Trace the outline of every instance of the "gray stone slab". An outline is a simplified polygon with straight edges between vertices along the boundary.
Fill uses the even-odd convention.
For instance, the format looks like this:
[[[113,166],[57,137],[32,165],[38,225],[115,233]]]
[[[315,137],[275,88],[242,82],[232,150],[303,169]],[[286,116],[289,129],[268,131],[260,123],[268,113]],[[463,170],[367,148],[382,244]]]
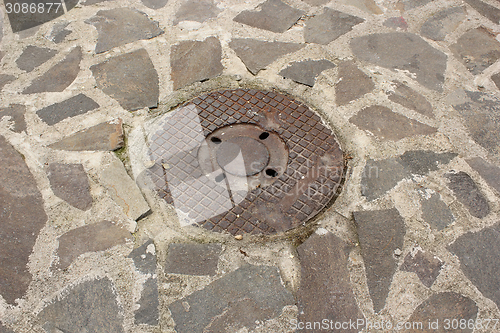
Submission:
[[[362,175],[361,184],[361,194],[367,198],[367,200],[371,201],[378,198],[397,185],[398,182],[410,175],[408,171],[403,166],[398,158],[390,158],[377,161],[371,160],[367,160],[364,171]]]
[[[212,0],[189,0],[182,3],[176,14],[174,21],[174,26],[180,22],[185,21],[193,21],[202,23],[212,18],[216,17],[222,10],[217,7]]]
[[[59,246],[56,253],[59,257],[59,261],[55,268],[64,270],[70,266],[72,262],[76,260],[81,255],[85,253],[104,251],[120,244],[124,244],[128,239],[132,239],[132,235],[125,229],[109,221],[103,221],[74,229],[62,235],[58,239]]]
[[[500,168],[497,166],[487,162],[481,158],[478,157],[466,160],[466,161],[474,170],[476,170],[485,181],[498,192],[500,193]]]
[[[449,181],[448,187],[452,190],[455,196],[468,210],[473,217],[482,218],[489,214],[490,210],[488,202],[472,179],[467,173],[461,171],[457,173],[451,173],[445,174]]]
[[[377,5],[374,0],[340,0],[340,2],[346,5],[357,7],[359,9],[365,12],[370,14],[374,14],[378,15],[383,13],[383,12]]]
[[[405,224],[397,209],[393,209],[374,211],[359,211],[353,213],[357,228],[361,252],[365,265],[368,286],[370,295],[372,299],[374,311],[377,313],[384,307],[385,303],[393,277],[397,267],[397,261],[394,256],[394,251],[398,249],[402,250],[405,233]]]
[[[39,110],[36,112],[40,119],[47,123],[49,125],[53,125],[65,119],[86,113],[87,112],[95,109],[101,107],[94,100],[90,98],[83,94],[79,94],[62,102],[56,103],[44,108]]]
[[[52,144],[48,146],[49,148],[62,150],[75,151],[112,151],[123,147],[124,143],[124,138],[121,119],[115,119],[111,121],[102,123],[86,129],[64,138],[60,141]]]
[[[406,31],[408,29],[408,25],[405,19],[401,16],[397,17],[392,17],[387,19],[383,22],[383,26],[385,26],[396,30],[399,29]]]
[[[452,212],[448,206],[440,199],[440,194],[434,193],[427,199],[423,199],[421,202],[422,214],[422,218],[434,229],[438,230],[442,230],[455,221],[455,217],[453,216]]]
[[[306,21],[306,24],[304,30],[304,38],[307,43],[316,43],[326,45],[352,30],[355,25],[362,23],[364,19],[334,10],[330,8],[325,8],[322,14],[317,15]]]
[[[497,61],[500,57],[500,42],[496,41],[496,36],[483,27],[480,27],[476,29],[470,30],[460,37],[455,44],[450,45],[450,49],[455,57],[474,75],[479,74]]]
[[[296,82],[310,86],[314,86],[315,81],[316,77],[320,75],[323,71],[336,67],[333,63],[327,60],[304,60],[306,61],[295,62],[291,63],[290,66],[280,71],[279,75],[292,80]]]
[[[335,84],[336,100],[337,105],[344,105],[365,95],[373,90],[375,86],[369,76],[359,69],[353,61],[345,61],[339,64],[338,74],[339,78],[338,82]]]
[[[400,156],[401,164],[408,170],[413,174],[424,175],[431,171],[435,171],[439,169],[439,165],[447,164],[454,158],[459,155],[455,153],[436,153],[432,151],[416,150],[408,151]]]
[[[467,297],[451,292],[445,292],[433,295],[418,306],[407,322],[410,323],[423,323],[420,327],[415,327],[414,331],[425,333],[444,333],[448,332],[473,333],[473,328],[466,327],[460,330],[460,321],[467,323],[476,323],[478,308],[474,301]],[[458,325],[458,329],[453,329],[453,324]],[[456,319],[455,323],[452,322]]]
[[[253,75],[257,75],[260,70],[264,69],[269,65],[285,54],[296,52],[305,46],[305,44],[301,44],[280,42],[269,42],[250,39],[233,39],[229,44],[230,48],[234,50],[237,55],[243,62],[247,68]]]
[[[150,239],[143,244],[139,247],[133,250],[128,256],[128,258],[132,258],[135,266],[137,270],[144,274],[155,274],[157,261],[156,250],[153,240]]]
[[[222,74],[224,68],[221,62],[222,52],[220,41],[215,37],[209,37],[202,41],[184,41],[172,46],[171,50],[170,61],[172,70],[171,74],[171,78],[174,84],[174,89],[178,89],[195,82],[202,81],[217,77]]]
[[[423,6],[427,4],[433,0],[400,0],[400,2],[403,6],[404,10],[409,10]]]
[[[113,48],[140,40],[144,40],[153,38],[163,33],[163,30],[160,29],[157,22],[150,20],[146,14],[130,8],[114,8],[114,9],[98,11],[96,15],[84,22],[94,26],[97,30],[98,34],[98,38],[95,50],[97,54],[105,52]]]
[[[16,78],[15,76],[6,74],[0,74],[0,91],[2,90],[4,86],[14,81]],[[0,59],[1,61],[1,56]]]
[[[349,247],[339,238],[329,232],[322,235],[315,233],[297,248],[301,267],[300,287],[297,292],[298,318],[298,322],[320,322],[326,318],[335,322],[347,322],[365,319],[357,304],[352,288],[348,267],[349,255]],[[358,333],[358,329],[346,329],[342,332]]]
[[[294,8],[279,0],[267,0],[262,3],[254,10],[243,11],[234,18],[234,21],[258,28],[278,33],[283,33],[292,27],[304,13],[304,11]]]
[[[421,94],[400,82],[395,81],[396,86],[394,91],[388,94],[388,99],[403,106],[414,111],[431,118],[434,118],[433,109],[432,105]]]
[[[65,28],[71,23],[69,22],[63,21],[55,24],[52,29],[50,33],[47,37],[48,39],[57,44],[63,42],[68,35],[73,31]]]
[[[498,89],[500,89],[500,73],[497,73],[493,75],[492,74],[491,78],[493,82],[494,82]]]
[[[426,287],[430,288],[438,276],[442,267],[445,263],[429,253],[418,250],[415,254],[409,253],[405,258],[403,263],[400,268],[403,271],[411,272],[416,273],[420,280]]]
[[[64,59],[52,67],[46,72],[32,82],[30,86],[23,91],[23,94],[30,94],[44,92],[61,92],[69,86],[76,78],[80,70],[80,64],[82,57],[82,52],[80,47],[74,47],[71,51]]]
[[[429,18],[421,27],[420,34],[424,37],[437,41],[443,41],[448,34],[454,31],[458,26],[466,17],[466,12],[464,7],[450,7],[452,8],[447,8],[438,12]]]
[[[166,273],[193,275],[216,275],[219,256],[222,249],[221,244],[169,244],[168,251],[164,269]]]
[[[28,10],[23,13],[22,7],[20,10],[16,10],[14,7],[10,8],[6,6],[6,12],[9,11],[11,12],[6,14],[10,20],[8,20],[14,33],[21,33],[33,28],[37,29],[41,25],[57,18],[65,13],[62,6],[50,6],[47,2],[43,2],[45,5],[42,12],[38,10],[34,12]],[[6,1],[5,3],[15,4],[15,1]],[[68,5],[67,10],[69,11],[70,9]],[[40,2],[33,2],[37,4]]]
[[[159,300],[158,283],[157,278],[148,278],[144,284],[140,299],[138,305],[140,306],[138,310],[136,310],[134,316],[136,325],[143,324],[154,326],[158,325],[159,321]]]
[[[162,8],[167,4],[168,0],[141,0],[144,5],[149,8],[154,9],[160,9]]]
[[[256,320],[262,321],[279,316],[284,306],[295,304],[293,296],[282,284],[279,271],[276,267],[264,266],[245,265],[213,282],[202,290],[196,291],[190,295],[169,305],[169,309],[176,324],[175,328],[178,333],[186,333],[201,332],[215,321],[216,327],[227,326],[216,319],[221,318],[228,320],[234,332],[246,326],[250,330],[256,327]],[[240,307],[245,309],[246,313],[238,313],[237,317],[226,315],[236,312],[233,307]],[[246,306],[241,306],[240,302],[244,302]]]
[[[16,61],[18,68],[27,72],[31,72],[34,69],[47,61],[52,58],[57,54],[57,51],[52,49],[47,48],[43,48],[31,45],[28,45],[23,52]]]
[[[37,317],[37,321],[41,324],[47,333],[73,332],[104,333],[124,333],[122,312],[123,311],[118,304],[117,299],[112,282],[107,278],[102,278],[81,283],[64,291],[63,296],[55,299],[47,306],[43,309]]]
[[[362,60],[387,68],[394,70],[406,70],[416,75],[416,81],[427,88],[441,92],[444,81],[444,74],[446,69],[447,57],[444,53],[432,47],[419,36],[411,33],[399,32],[393,32],[389,33],[379,33],[353,38],[350,43],[351,48],[355,56]]]
[[[0,294],[8,304],[15,305],[15,300],[23,297],[28,288],[32,278],[27,266],[31,254],[40,230],[44,227],[47,220],[47,216],[44,210],[42,197],[39,191],[35,180],[24,161],[24,157],[19,153],[6,141],[4,137],[0,135],[0,194],[0,245],[0,268]]]
[[[382,140],[392,140],[394,141],[402,139],[406,137],[418,135],[430,135],[436,133],[437,129],[391,111],[391,110],[383,106],[375,105],[363,109],[350,119],[350,122],[354,124],[363,130],[368,131]]]
[[[500,11],[499,9],[479,0],[465,0],[466,4],[467,3],[482,15],[484,16],[493,22],[493,23],[498,24],[500,23]]]
[[[24,105],[14,104],[6,108],[0,108],[0,122],[5,117],[9,117],[9,121],[14,122],[12,129],[15,133],[20,133],[27,130],[26,124],[24,116],[26,111],[26,107]]]
[[[67,164],[53,163],[49,165],[47,172],[51,188],[55,195],[62,199],[74,207],[84,211],[90,209],[92,206],[93,199],[90,193],[90,188],[88,178],[82,164]]]
[[[460,237],[452,244],[447,248],[460,259],[460,267],[469,280],[475,285],[484,296],[489,298],[500,307],[500,290],[498,287],[500,284],[500,274],[498,274],[500,267],[500,258],[498,254],[500,250],[500,223],[497,223],[493,226],[474,233],[468,233]]]

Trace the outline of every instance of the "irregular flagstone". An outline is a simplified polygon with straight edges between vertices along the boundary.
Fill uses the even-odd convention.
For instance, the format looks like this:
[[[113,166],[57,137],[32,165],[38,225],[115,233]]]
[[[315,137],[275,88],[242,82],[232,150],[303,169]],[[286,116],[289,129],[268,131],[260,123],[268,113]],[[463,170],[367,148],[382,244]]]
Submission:
[[[172,70],[171,77],[174,84],[174,89],[178,89],[195,82],[207,80],[218,76],[222,74],[224,68],[221,62],[222,52],[220,41],[215,37],[209,37],[202,41],[184,41],[172,46],[171,51],[170,62]]]
[[[396,86],[394,91],[389,93],[388,96],[389,100],[399,104],[407,108],[415,111],[430,118],[434,118],[433,109],[431,104],[420,94],[414,90],[400,82],[395,81]]]
[[[54,25],[50,33],[47,37],[48,39],[57,44],[58,44],[65,40],[65,39],[72,31],[66,28],[70,23],[71,22],[67,22],[63,21],[64,22],[59,22]]]
[[[427,88],[441,92],[444,81],[444,75],[446,68],[447,55],[433,48],[419,36],[411,33],[399,32],[392,32],[390,33],[378,33],[360,37],[353,38],[350,43],[351,48],[355,56],[362,60],[387,68],[394,70],[406,70],[416,75],[416,81]]]
[[[57,298],[40,312],[37,319],[45,330],[50,333],[61,332],[87,332],[120,333],[124,332],[123,325],[123,318],[121,314],[122,310],[118,304],[117,299],[112,282],[107,278],[102,278],[81,283],[64,292],[62,298]]]
[[[28,288],[32,278],[27,266],[31,254],[40,230],[44,227],[47,220],[47,216],[44,210],[42,197],[39,191],[35,180],[24,161],[24,157],[20,154],[6,141],[4,137],[0,135],[0,194],[0,244],[3,244],[0,248],[0,294],[8,304],[15,305],[15,300],[23,297]]]
[[[81,255],[85,253],[92,252],[104,251],[113,247],[124,243],[132,238],[132,235],[125,229],[108,221],[104,221],[97,223],[83,226],[72,230],[64,234],[58,238],[59,245],[57,250],[57,254],[60,259],[56,267],[63,270],[67,268]]]
[[[408,25],[404,18],[401,16],[399,17],[393,17],[389,18],[384,21],[383,26],[385,26],[394,29],[398,29],[398,28],[406,31],[408,27]]]
[[[442,267],[444,264],[443,262],[429,253],[419,250],[414,254],[410,253],[405,257],[404,262],[401,266],[402,271],[412,272],[416,273],[420,280],[426,287],[430,288],[438,276]]]
[[[144,274],[155,274],[156,270],[157,257],[156,256],[156,249],[152,239],[150,239],[143,244],[139,247],[133,250],[128,256],[128,258],[132,258],[135,266],[137,270]]]
[[[157,278],[148,278],[144,284],[143,290],[138,305],[141,307],[135,311],[135,325],[144,324],[153,326],[158,325],[159,319],[159,300],[158,283]]]
[[[394,251],[398,249],[402,250],[405,233],[405,224],[397,209],[393,209],[374,211],[362,211],[354,212],[354,218],[357,228],[362,256],[365,264],[368,287],[372,300],[375,313],[378,313],[384,306],[392,279],[397,267],[397,261],[394,257]]]
[[[478,218],[483,218],[489,214],[490,210],[488,203],[486,199],[470,176],[466,172],[461,171],[457,173],[451,173],[445,174],[449,181],[448,187],[452,190],[456,198],[469,210],[470,214]]]
[[[454,324],[459,326],[462,319],[466,324],[472,320],[475,324],[477,316],[478,308],[474,301],[467,297],[451,292],[446,292],[433,295],[419,305],[407,322],[410,323],[423,323],[419,328],[415,327],[416,331],[424,333],[442,333],[454,331],[464,333],[472,333],[474,330],[466,325],[464,329],[452,330],[452,321],[455,319],[459,322]],[[450,329],[446,329],[446,323],[449,323]]]
[[[500,307],[500,290],[498,287],[500,284],[500,276],[498,272],[500,268],[500,258],[498,254],[500,250],[500,222],[490,227],[474,233],[470,232],[460,237],[452,244],[447,248],[460,259],[460,267],[469,280],[475,285],[484,296],[489,298]]]
[[[297,51],[305,46],[304,44],[300,44],[279,42],[269,42],[250,39],[233,39],[229,44],[230,48],[234,50],[237,56],[241,59],[248,69],[253,75],[257,75],[260,70],[264,69],[283,55]]]
[[[342,35],[352,30],[355,25],[362,23],[364,19],[334,10],[329,8],[325,8],[322,14],[316,16],[308,20],[305,25],[304,34],[305,41],[308,43],[316,43],[326,45],[333,41]]]
[[[121,161],[115,158],[112,163],[103,170],[100,176],[101,183],[107,188],[108,192],[112,198],[122,209],[125,215],[133,220],[137,220],[146,215],[150,212],[150,208],[143,196],[137,185],[130,177],[127,173]]]
[[[315,81],[316,77],[320,75],[323,71],[336,67],[333,63],[327,60],[304,60],[306,61],[296,62],[292,63],[290,66],[280,71],[279,75],[292,80],[296,82],[310,86],[314,86]]]
[[[167,258],[165,264],[165,272],[168,273],[192,275],[216,275],[219,256],[222,249],[221,244],[170,244],[168,248]]]
[[[160,9],[162,8],[167,4],[168,0],[141,0],[144,5],[149,8],[154,9]]]
[[[169,309],[176,324],[175,328],[178,333],[184,333],[201,332],[214,321],[217,327],[227,327],[225,322],[216,321],[219,318],[226,319],[231,325],[234,332],[246,326],[250,331],[257,326],[256,321],[262,321],[279,316],[284,306],[295,304],[293,296],[282,284],[279,271],[276,267],[264,266],[245,265],[213,282],[202,290],[196,291],[190,295],[169,305]],[[244,308],[246,312],[241,318],[227,315],[236,312],[234,308]],[[246,303],[241,306],[241,302]]]
[[[480,175],[489,185],[495,189],[500,193],[500,168],[483,160],[482,158],[478,157],[466,160],[466,161],[473,169],[477,171]]]
[[[454,55],[471,73],[475,75],[480,73],[497,61],[500,57],[500,43],[496,40],[496,36],[483,27],[479,27],[479,28],[468,31],[458,39],[456,43],[450,46],[450,49]]]
[[[339,64],[339,81],[335,84],[336,100],[337,105],[344,105],[365,95],[373,90],[375,86],[370,77],[358,68],[353,61],[346,61]]]
[[[211,18],[217,17],[217,16],[222,10],[217,7],[212,0],[190,0],[183,3],[177,12],[173,23],[175,25],[183,21],[193,21],[202,23],[206,21]]]
[[[55,195],[62,199],[74,207],[85,211],[91,208],[93,200],[90,191],[89,183],[87,175],[82,164],[66,164],[54,163],[49,165],[47,172],[51,188]]]
[[[94,26],[98,32],[98,38],[95,50],[97,54],[105,52],[115,47],[140,40],[151,39],[163,33],[163,30],[159,29],[158,23],[149,19],[146,14],[130,8],[116,8],[108,10],[101,10],[93,17],[85,21],[85,22]]]
[[[159,88],[159,82],[158,75],[148,54],[145,49],[140,49],[135,51],[113,57],[104,62],[90,67],[97,84],[98,88],[115,100],[125,109],[129,111],[133,111],[147,107],[154,108],[158,106]]]
[[[409,136],[422,135],[429,135],[437,132],[437,129],[393,112],[385,106],[374,105],[363,109],[354,116],[349,121],[357,126],[361,129],[369,132],[383,140],[399,140]]]
[[[105,122],[78,132],[61,140],[48,146],[49,148],[62,150],[75,151],[112,151],[123,147],[124,143],[124,138],[121,119],[115,119],[108,122]]]
[[[100,107],[94,100],[90,98],[83,94],[79,94],[62,102],[53,104],[49,106],[39,110],[36,112],[40,119],[47,123],[49,125],[53,125],[67,118],[77,116]]]
[[[453,7],[442,10],[435,14],[424,23],[421,28],[420,33],[422,36],[437,41],[443,41],[447,35],[455,30],[458,26],[466,17],[466,12],[464,7]]]
[[[410,175],[409,173],[400,162],[402,162],[397,158],[390,158],[378,161],[370,160],[367,161],[361,180],[361,194],[367,198],[367,200],[371,201],[381,196],[394,187],[402,180]]]
[[[23,91],[23,94],[30,94],[44,92],[61,92],[69,86],[76,78],[80,70],[80,63],[82,59],[82,54],[81,47],[75,47],[62,61],[52,67],[46,72],[32,82],[30,86]]]
[[[436,153],[432,151],[415,150],[413,151],[408,151],[400,156],[401,164],[413,174],[424,175],[429,172],[438,170],[439,164],[445,164],[449,163],[452,159],[459,155],[455,153]]]
[[[402,3],[404,10],[408,10],[423,6],[427,4],[433,0],[400,0],[400,3]]]
[[[20,133],[27,130],[26,124],[25,120],[24,115],[26,111],[26,107],[24,105],[14,104],[6,108],[0,108],[0,121],[5,117],[9,117],[10,122],[11,121],[15,123],[11,129],[16,133]]]
[[[0,74],[0,91],[2,90],[4,86],[14,81],[16,78],[15,76],[6,74]],[[2,57],[2,54],[0,54],[0,61]]]
[[[434,193],[427,199],[423,199],[421,202],[422,214],[422,218],[433,228],[439,231],[445,228],[449,225],[454,222],[455,219],[449,207],[440,199],[440,194]]]
[[[364,320],[364,316],[358,306],[352,289],[348,267],[348,257],[349,247],[340,239],[331,233],[320,234],[316,232],[297,248],[301,266],[300,285],[297,295],[298,300],[297,304],[299,313],[298,322],[320,322],[325,318],[337,322],[344,322]],[[344,332],[358,332],[358,329],[345,329]]]
[[[43,48],[31,45],[28,45],[20,56],[16,61],[17,66],[22,70],[27,71],[25,72],[30,72],[34,69],[47,61],[56,55],[57,51],[52,49],[47,48]]]
[[[34,13],[30,13],[28,8],[28,12],[23,12],[22,7],[18,10],[13,9],[6,15],[8,16],[10,25],[14,33],[20,33],[20,35],[28,30],[33,29],[32,31],[36,32],[40,25],[55,19],[60,16],[64,15],[64,11],[62,6],[53,6],[50,11],[48,6],[46,2],[43,12],[39,12],[38,10]],[[66,6],[68,11],[73,7]],[[14,4],[17,2],[10,2],[9,3]]]
[[[256,10],[251,10],[243,11],[234,18],[234,21],[258,28],[278,33],[282,33],[292,27],[304,13],[304,11],[296,9],[279,0],[267,0],[258,6]]]
[[[493,22],[493,23],[498,24],[500,23],[500,11],[499,9],[479,0],[465,0],[466,4],[467,3],[482,15],[484,16]]]
[[[340,2],[346,5],[357,7],[359,9],[370,14],[382,14],[383,12],[376,4],[373,0],[340,0]]]

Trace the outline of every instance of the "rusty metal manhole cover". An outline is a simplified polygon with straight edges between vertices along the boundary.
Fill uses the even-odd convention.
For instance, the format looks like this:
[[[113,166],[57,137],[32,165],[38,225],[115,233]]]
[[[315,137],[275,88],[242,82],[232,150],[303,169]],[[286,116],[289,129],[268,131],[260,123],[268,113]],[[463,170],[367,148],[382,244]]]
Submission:
[[[183,225],[196,224],[209,230],[221,232],[225,230],[233,234],[271,234],[288,230],[304,223],[318,213],[337,195],[342,180],[344,165],[343,154],[332,131],[322,123],[320,117],[303,104],[279,93],[264,91],[239,89],[214,92],[196,98],[164,116],[150,132],[148,139],[149,157],[153,163],[149,170],[157,193],[175,208]]]

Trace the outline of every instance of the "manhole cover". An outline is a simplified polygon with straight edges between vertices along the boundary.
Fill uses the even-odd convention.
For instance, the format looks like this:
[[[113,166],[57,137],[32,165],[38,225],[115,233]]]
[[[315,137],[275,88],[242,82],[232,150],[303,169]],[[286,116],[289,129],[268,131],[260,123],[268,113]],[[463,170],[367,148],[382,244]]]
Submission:
[[[320,117],[303,104],[284,95],[266,91],[238,89],[215,92],[198,97],[164,116],[150,132],[148,138],[149,156],[153,162],[149,170],[156,190],[160,196],[175,207],[182,224],[197,224],[209,230],[220,232],[225,230],[233,234],[271,234],[288,230],[302,224],[314,216],[337,195],[343,174],[344,163],[342,151],[332,131],[322,123]]]

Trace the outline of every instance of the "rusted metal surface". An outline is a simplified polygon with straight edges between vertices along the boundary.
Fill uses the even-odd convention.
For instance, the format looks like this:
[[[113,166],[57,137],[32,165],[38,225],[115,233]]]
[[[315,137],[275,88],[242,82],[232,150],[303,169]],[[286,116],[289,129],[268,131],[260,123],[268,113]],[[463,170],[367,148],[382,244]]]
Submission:
[[[150,155],[155,164],[150,170],[159,195],[175,207],[186,220],[217,232],[227,231],[233,234],[271,234],[288,230],[305,222],[314,216],[337,195],[344,169],[343,154],[332,131],[322,123],[320,117],[303,104],[288,97],[274,92],[240,89],[215,92],[198,97],[182,106],[149,139]]]

